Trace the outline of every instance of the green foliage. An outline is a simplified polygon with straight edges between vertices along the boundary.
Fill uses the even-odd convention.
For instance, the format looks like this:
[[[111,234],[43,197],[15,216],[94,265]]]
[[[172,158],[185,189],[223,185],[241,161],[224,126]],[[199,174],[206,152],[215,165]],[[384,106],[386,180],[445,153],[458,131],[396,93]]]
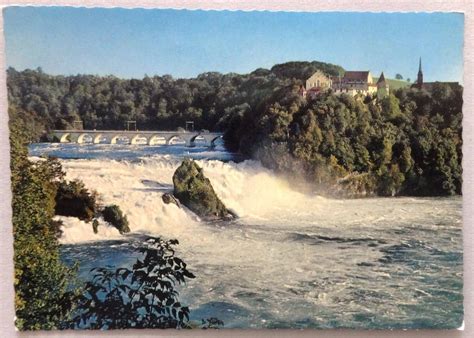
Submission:
[[[136,249],[143,255],[134,264],[132,269],[126,268],[113,269],[107,268],[92,268],[93,276],[92,280],[86,283],[83,293],[79,300],[74,319],[70,326],[74,328],[101,329],[148,328],[187,328],[189,319],[189,308],[181,304],[178,298],[179,294],[175,286],[195,277],[187,268],[187,264],[175,255],[174,246],[178,244],[178,240],[171,240],[165,241],[159,238],[151,238],[146,241],[146,246]]]
[[[28,160],[25,141],[28,137],[20,120],[10,124],[11,165],[13,224],[14,246],[14,258],[15,274],[14,279],[16,318],[15,325],[20,330],[48,330],[60,327],[61,322],[67,319],[75,296],[70,287],[74,274],[74,269],[70,269],[63,265],[60,259],[57,238],[59,234],[59,223],[52,220],[55,208],[56,182],[62,178],[63,174],[57,161],[52,159],[40,161],[34,163]]]
[[[257,106],[277,89],[286,86],[295,81],[301,83],[318,68],[335,76],[343,71],[341,67],[320,62],[302,62],[276,65],[270,70],[259,69],[249,74],[222,74],[215,72],[203,73],[192,79],[175,79],[168,75],[125,80],[110,76],[103,77],[87,75],[65,76],[52,76],[36,70],[26,70],[19,72],[12,68],[7,69],[8,94],[10,107],[15,107],[11,115],[27,121],[33,138],[38,141],[40,135],[53,129],[65,129],[73,127],[73,122],[78,119],[82,120],[86,129],[124,129],[127,120],[136,120],[139,130],[174,129],[185,126],[185,121],[193,120],[196,129],[219,130],[226,130],[241,113]]]
[[[392,120],[396,118],[402,114],[400,108],[399,104],[399,100],[393,95],[392,94],[388,96],[387,96],[381,100],[381,104],[382,112],[384,113],[388,120]]]
[[[270,70],[260,68],[249,74],[222,74],[214,72],[204,73],[192,79],[174,79],[170,76],[158,76],[127,80],[115,78],[83,75],[73,76],[51,76],[38,71],[28,70],[18,72],[11,68],[8,71],[8,89],[11,118],[25,122],[29,140],[37,139],[40,131],[70,126],[75,119],[82,119],[86,129],[123,129],[126,120],[137,120],[139,129],[174,129],[184,126],[185,121],[194,120],[196,129],[220,130],[225,132],[224,139],[227,148],[261,160],[267,166],[283,172],[289,171],[316,184],[329,191],[344,179],[346,186],[373,187],[363,193],[427,195],[448,195],[461,193],[462,177],[462,87],[453,83],[434,83],[429,91],[412,89],[407,81],[387,79],[391,94],[383,97],[354,97],[325,93],[313,99],[305,99],[298,95],[298,87],[317,69],[332,75],[337,75],[344,71],[341,67],[316,61],[312,62],[290,62],[274,66]],[[350,185],[348,180],[356,180]]]
[[[69,182],[63,181],[59,182],[57,190],[55,213],[59,215],[76,217],[87,222],[92,220],[95,216],[97,212],[97,202],[96,204],[97,194],[86,189],[82,181],[76,180]]]
[[[104,219],[104,220],[108,222],[114,226],[119,230],[120,234],[128,233],[130,232],[129,223],[126,215],[124,215],[118,205],[110,205],[110,206],[106,206],[101,212]]]
[[[275,65],[271,68],[271,72],[277,75],[278,77],[298,79],[302,81],[305,81],[318,70],[320,70],[328,75],[337,76],[344,74],[344,69],[341,67],[336,65],[320,62],[315,61],[311,62],[289,62],[282,64]]]
[[[376,194],[386,196],[405,194],[416,195],[451,195],[461,193],[462,177],[461,152],[462,88],[458,85],[437,83],[430,92],[409,88],[401,89],[379,100],[368,97],[364,99],[345,95],[336,96],[328,92],[313,99],[303,100],[295,94],[295,88],[290,86],[279,89],[255,110],[247,112],[239,119],[240,125],[233,126],[232,139],[239,142],[233,145],[243,153],[261,160],[264,165],[292,176],[302,177],[318,186],[321,192],[347,194],[351,196]]]
[[[192,159],[185,159],[175,172],[173,176],[174,192],[174,196],[183,204],[198,215],[202,217],[211,218],[221,218],[228,217],[229,212],[225,206],[217,196],[213,188],[209,179],[204,176],[203,171]]]

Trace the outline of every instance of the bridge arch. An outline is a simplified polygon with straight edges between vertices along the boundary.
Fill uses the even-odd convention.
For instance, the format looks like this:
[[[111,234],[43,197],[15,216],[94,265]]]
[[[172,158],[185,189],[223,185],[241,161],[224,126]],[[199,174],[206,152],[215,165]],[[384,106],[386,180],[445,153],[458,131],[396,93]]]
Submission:
[[[148,138],[148,140],[147,144],[149,145],[166,144],[167,144],[168,141],[167,141],[166,137],[165,137],[161,135],[152,135],[152,136]]]
[[[65,133],[63,134],[59,137],[60,143],[65,143],[70,142],[70,135],[72,134],[68,133]]]
[[[187,144],[186,140],[185,139],[181,137],[181,135],[176,134],[169,137],[166,142],[167,145],[172,145],[176,144],[174,142],[177,140],[181,141],[181,143]]]
[[[140,143],[139,140],[143,138],[147,139],[146,140],[147,145],[148,143],[148,139],[146,137],[139,134],[137,134],[135,135],[130,138],[129,139],[131,145],[135,145]]]
[[[93,137],[93,142],[94,144],[98,144],[101,143],[101,138],[102,140],[103,136],[102,134],[98,134]]]
[[[196,135],[190,139],[190,146],[195,146],[197,142],[198,144],[203,141],[205,141],[204,142],[206,146],[209,145],[209,141],[203,135],[199,134]]]
[[[131,142],[131,138],[125,135],[119,134],[114,134],[110,139],[110,144],[117,144],[117,142],[127,139],[127,141],[122,143],[124,143],[127,144],[127,143],[130,144]],[[123,142],[119,142],[121,143]]]
[[[216,146],[215,142],[220,139],[221,140],[223,140],[223,135],[218,135],[218,136],[213,138],[210,143],[210,147],[214,147]]]
[[[92,140],[92,143],[94,143],[94,136],[90,134],[86,133],[82,133],[77,137],[77,141],[75,141],[79,144],[88,143],[90,143],[86,141],[87,138]]]

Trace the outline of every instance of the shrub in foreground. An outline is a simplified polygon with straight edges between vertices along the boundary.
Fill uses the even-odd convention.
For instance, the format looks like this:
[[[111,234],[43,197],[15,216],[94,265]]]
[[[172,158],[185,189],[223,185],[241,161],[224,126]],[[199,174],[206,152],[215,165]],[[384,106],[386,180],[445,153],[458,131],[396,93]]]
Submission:
[[[131,269],[125,268],[112,269],[108,268],[95,268],[91,270],[93,277],[85,286],[84,291],[78,302],[75,315],[71,324],[71,328],[100,329],[155,328],[187,328],[189,319],[189,308],[181,304],[178,299],[179,293],[175,288],[175,284],[182,284],[195,277],[186,267],[186,263],[179,258],[175,256],[174,246],[178,244],[177,240],[164,240],[152,237],[146,241],[146,246],[137,249],[142,255],[136,262]]]

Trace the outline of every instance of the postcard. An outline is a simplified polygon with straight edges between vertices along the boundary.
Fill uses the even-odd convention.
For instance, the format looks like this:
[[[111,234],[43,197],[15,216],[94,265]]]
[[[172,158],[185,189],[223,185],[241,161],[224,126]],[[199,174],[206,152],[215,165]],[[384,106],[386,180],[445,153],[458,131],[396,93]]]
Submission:
[[[15,326],[18,330],[207,329],[457,329],[463,324],[462,157],[464,17],[462,13],[302,12],[48,7],[8,7],[3,10],[6,53],[14,251]]]

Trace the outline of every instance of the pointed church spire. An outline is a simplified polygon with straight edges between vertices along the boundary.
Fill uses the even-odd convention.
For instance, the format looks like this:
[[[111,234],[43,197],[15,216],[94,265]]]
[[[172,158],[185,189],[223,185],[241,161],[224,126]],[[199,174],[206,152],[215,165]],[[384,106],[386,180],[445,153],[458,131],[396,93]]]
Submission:
[[[385,79],[383,71],[382,72],[377,82],[378,83],[386,82],[385,81]]]
[[[419,63],[419,69],[417,77],[417,87],[421,89],[423,85],[423,78],[422,65],[421,58],[420,56]]]

